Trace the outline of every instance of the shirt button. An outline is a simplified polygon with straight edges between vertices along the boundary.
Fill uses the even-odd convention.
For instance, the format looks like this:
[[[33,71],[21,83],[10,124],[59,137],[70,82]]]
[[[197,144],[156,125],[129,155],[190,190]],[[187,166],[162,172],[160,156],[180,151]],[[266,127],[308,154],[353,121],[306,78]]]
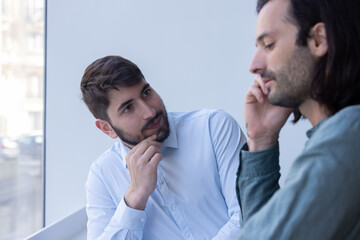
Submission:
[[[175,211],[176,209],[176,205],[172,205],[172,210]]]
[[[146,219],[142,218],[141,217],[140,222],[144,222],[145,220]]]
[[[186,237],[189,238],[190,237],[190,233],[188,232],[186,232]]]
[[[160,186],[161,185],[165,182],[161,179],[160,181],[159,181]]]

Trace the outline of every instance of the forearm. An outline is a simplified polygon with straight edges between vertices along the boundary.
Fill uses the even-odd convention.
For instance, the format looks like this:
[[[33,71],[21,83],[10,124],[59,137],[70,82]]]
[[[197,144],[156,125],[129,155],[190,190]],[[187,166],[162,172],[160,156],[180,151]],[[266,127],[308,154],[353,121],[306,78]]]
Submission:
[[[240,205],[241,213],[241,218],[240,222],[243,227],[244,223],[263,206],[279,188],[278,181],[280,177],[279,156],[279,147],[277,143],[274,147],[267,150],[256,152],[250,152],[243,149],[240,154],[240,162],[237,179],[237,185],[236,187],[238,200]]]
[[[238,212],[234,213],[226,224],[218,231],[217,235],[212,238],[212,240],[232,239],[234,239],[238,236],[240,231],[239,216],[239,214],[241,213]]]
[[[122,199],[118,202],[114,202],[104,181],[104,177],[99,174],[100,170],[97,164],[93,164],[86,184],[86,199],[87,197],[86,210],[88,219],[87,226],[87,239],[142,239],[142,233],[144,225],[146,219],[146,215],[144,211],[135,210],[130,208],[125,204],[124,199]],[[139,220],[143,219],[143,221]]]
[[[146,215],[144,211],[141,211],[127,207],[123,199],[116,210],[117,211],[112,211],[106,207],[102,208],[95,208],[87,205],[88,223],[88,239],[117,239],[122,240],[133,239],[138,240],[142,239],[144,225],[146,220]]]

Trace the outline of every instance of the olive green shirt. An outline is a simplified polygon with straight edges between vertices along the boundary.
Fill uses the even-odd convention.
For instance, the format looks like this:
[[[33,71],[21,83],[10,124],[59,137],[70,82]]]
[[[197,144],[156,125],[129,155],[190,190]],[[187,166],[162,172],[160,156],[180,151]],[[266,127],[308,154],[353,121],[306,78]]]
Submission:
[[[286,179],[284,186],[280,189],[278,183],[279,175],[279,149],[278,145],[270,149],[257,152],[241,151],[237,183],[237,192],[242,214],[240,222],[242,228],[239,239],[354,239],[360,239],[360,105],[346,107],[334,115],[323,120],[307,132],[308,139],[302,152],[295,160]]]

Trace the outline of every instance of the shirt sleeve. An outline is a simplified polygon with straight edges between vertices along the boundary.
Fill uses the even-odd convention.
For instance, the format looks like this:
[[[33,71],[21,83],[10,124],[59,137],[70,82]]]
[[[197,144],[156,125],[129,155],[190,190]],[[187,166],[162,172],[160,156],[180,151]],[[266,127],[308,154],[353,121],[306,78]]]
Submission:
[[[360,193],[358,189],[360,178],[359,172],[360,166],[359,156],[360,152],[359,126],[356,131],[350,125],[340,130],[338,121],[336,127],[330,125],[323,133],[318,133],[307,142],[303,151],[294,162],[283,187],[278,189],[275,176],[277,171],[278,147],[259,152],[250,152],[242,151],[241,155],[242,159],[239,180],[240,201],[242,205],[244,224],[238,239],[351,239],[352,234],[359,233],[360,199]]]
[[[124,199],[116,206],[105,186],[102,180],[99,167],[95,164],[93,164],[91,169],[89,175],[86,185],[87,202],[86,209],[88,218],[87,229],[87,239],[91,240],[95,239],[99,240],[112,239],[125,240],[127,239],[138,240],[142,239],[144,225],[146,220],[146,215],[144,211],[142,211],[130,208],[126,205]]]
[[[246,139],[237,122],[228,114],[220,110],[212,114],[209,120],[209,125],[213,150],[216,157],[221,190],[228,209],[229,220],[218,232],[212,239],[214,240],[227,239],[233,239],[239,234],[240,228],[239,220],[240,210],[236,197],[235,186],[236,174],[239,158],[239,153],[242,146],[245,143]]]
[[[279,146],[278,144],[267,150],[256,152],[249,152],[246,143],[241,151],[239,168],[237,174],[237,183],[236,190],[238,199],[242,214],[240,221],[241,226],[243,226],[253,214],[257,212],[271,197],[279,188],[278,181],[280,177],[279,154]]]

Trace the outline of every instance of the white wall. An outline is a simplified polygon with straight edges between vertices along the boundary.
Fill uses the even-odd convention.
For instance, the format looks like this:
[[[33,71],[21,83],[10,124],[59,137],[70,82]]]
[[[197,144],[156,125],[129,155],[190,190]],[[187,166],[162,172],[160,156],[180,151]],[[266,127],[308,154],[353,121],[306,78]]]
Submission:
[[[46,139],[46,225],[84,206],[85,202],[84,185],[91,162],[110,145],[112,140],[95,128],[94,119],[80,99],[80,80],[85,67],[97,58],[107,55],[120,55],[133,61],[139,66],[147,79],[163,98],[168,110],[173,111],[182,111],[200,108],[221,108],[232,114],[243,129],[243,99],[246,91],[253,81],[253,77],[248,71],[248,65],[255,50],[254,41],[256,22],[255,1],[219,0],[184,0],[180,1],[158,0],[149,1],[145,0],[47,0],[47,54]],[[309,126],[303,123],[295,126],[288,125],[281,136],[281,161],[286,175],[289,164],[302,148],[305,138],[304,130]]]

